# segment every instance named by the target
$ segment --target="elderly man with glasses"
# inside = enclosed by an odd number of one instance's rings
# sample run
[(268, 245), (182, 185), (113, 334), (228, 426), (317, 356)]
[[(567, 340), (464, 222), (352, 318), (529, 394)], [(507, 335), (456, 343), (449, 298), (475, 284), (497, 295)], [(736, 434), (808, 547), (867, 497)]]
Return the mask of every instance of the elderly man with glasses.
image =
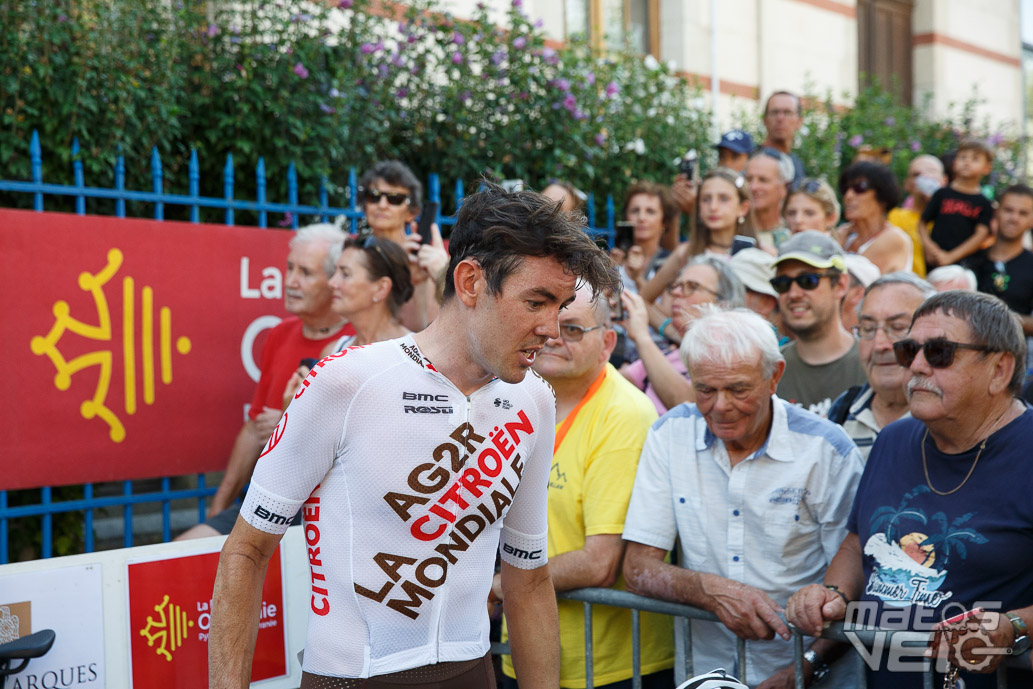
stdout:
[(876, 279), (866, 290), (858, 309), (858, 324), (852, 330), (858, 338), (860, 359), (867, 380), (866, 384), (853, 386), (834, 401), (828, 415), (829, 419), (840, 424), (859, 448), (865, 461), (877, 436), (883, 427), (898, 419), (909, 415), (905, 387), (908, 371), (897, 363), (892, 345), (907, 336), (915, 309), (926, 299), (936, 293), (935, 287), (910, 272), (894, 272)]
[(786, 372), (779, 389), (780, 397), (825, 417), (832, 401), (850, 386), (865, 383), (865, 374), (860, 364), (858, 342), (843, 326), (840, 305), (847, 293), (849, 282), (844, 253), (836, 241), (820, 232), (804, 231), (794, 235), (781, 245), (775, 264), (776, 277), (770, 282), (777, 293), (783, 328), (796, 339), (781, 349), (786, 361)]
[[(911, 415), (884, 428), (872, 448), (851, 513), (847, 534), (823, 582), (800, 589), (787, 604), (787, 618), (807, 633), (819, 634), (825, 621), (845, 618), (866, 624), (929, 632), (931, 654), (937, 659), (937, 670), (955, 678), (961, 667), (966, 689), (997, 686), (991, 673), (1005, 656), (1022, 654), (1030, 647), (1027, 631), (1033, 620), (1033, 474), (1027, 466), (1033, 439), (1033, 410), (1019, 400), (1026, 346), (1019, 324), (1001, 300), (979, 293), (952, 291), (931, 296), (916, 309), (908, 336), (892, 344), (899, 364), (906, 369), (906, 391)], [(927, 664), (920, 648), (888, 660), (875, 652), (869, 664), (868, 686), (915, 689), (924, 686), (921, 672)], [(1009, 677), (1009, 686), (1030, 686), (1029, 674)], [(963, 623), (949, 619), (979, 606)]]
[[(676, 406), (652, 426), (644, 444), (623, 534), (628, 544), (624, 567), (629, 589), (639, 594), (699, 607), (715, 614), (720, 622), (692, 620), (692, 654), (695, 667), (724, 667), (744, 679), (749, 686), (771, 689), (792, 687), (793, 651), (789, 630), (778, 615), (789, 596), (805, 583), (820, 582), (846, 532), (846, 521), (862, 470), (859, 453), (842, 429), (774, 396), (785, 366), (773, 329), (758, 315), (743, 308), (724, 312), (710, 305), (690, 324), (681, 348), (695, 388), (696, 403)], [(807, 646), (805, 673), (807, 682), (821, 678), (832, 643), (821, 640)], [(736, 637), (747, 640), (745, 668), (736, 659)], [(678, 565), (668, 563), (664, 558), (678, 542)], [(830, 677), (824, 687), (846, 687), (838, 677)]]
[[(624, 552), (621, 534), (641, 449), (649, 427), (658, 416), (649, 399), (620, 375), (607, 361), (617, 342), (606, 298), (592, 299), (591, 289), (580, 287), (574, 302), (560, 315), (559, 336), (548, 339), (532, 368), (551, 385), (556, 395), (556, 438), (548, 491), (548, 547), (549, 569), (556, 591), (593, 587), (625, 588), (620, 567)], [(633, 675), (630, 610), (595, 605), (592, 620), (594, 655), (593, 678), (596, 688), (629, 681)], [(646, 613), (641, 617), (643, 687), (673, 687), (673, 651), (671, 618)], [(584, 612), (581, 602), (559, 600), (561, 646), (561, 687), (584, 687), (586, 682)], [(503, 689), (515, 689), (519, 681), (508, 656), (503, 658)], [(491, 601), (501, 600), (500, 576), (495, 576)]]

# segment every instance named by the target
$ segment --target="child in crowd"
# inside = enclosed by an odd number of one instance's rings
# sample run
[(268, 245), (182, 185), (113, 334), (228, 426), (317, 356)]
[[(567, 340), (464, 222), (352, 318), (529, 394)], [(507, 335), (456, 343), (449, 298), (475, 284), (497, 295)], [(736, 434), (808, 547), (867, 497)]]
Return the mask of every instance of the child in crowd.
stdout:
[[(993, 214), (992, 202), (981, 194), (980, 180), (992, 170), (993, 152), (985, 143), (975, 140), (963, 141), (953, 161), (954, 178), (950, 185), (935, 192), (922, 214), (919, 227), (927, 263), (942, 266), (958, 263), (977, 252), (990, 236), (990, 224)], [(928, 222), (933, 222), (931, 231), (926, 228)]]
[(840, 216), (840, 205), (831, 186), (825, 180), (808, 178), (794, 184), (784, 202), (782, 212), (787, 225), (792, 234), (806, 230), (814, 230), (828, 234), (835, 228)]
[(698, 217), (695, 230), (689, 239), (687, 249), (688, 257), (704, 254), (717, 256), (725, 260), (742, 248), (756, 246), (756, 236), (749, 218), (751, 207), (749, 191), (742, 177), (731, 170), (719, 167), (706, 174), (701, 183), (697, 202)]

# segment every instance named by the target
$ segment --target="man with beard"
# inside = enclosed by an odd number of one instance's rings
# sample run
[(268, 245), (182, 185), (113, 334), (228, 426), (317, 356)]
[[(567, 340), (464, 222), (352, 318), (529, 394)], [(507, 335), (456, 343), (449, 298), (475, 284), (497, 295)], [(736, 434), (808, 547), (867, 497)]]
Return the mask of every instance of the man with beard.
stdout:
[(840, 305), (848, 289), (849, 284), (844, 253), (835, 240), (819, 232), (805, 231), (796, 234), (781, 245), (775, 264), (776, 276), (770, 282), (779, 296), (779, 307), (784, 328), (794, 336), (796, 340), (784, 346), (782, 352), (786, 362), (786, 370), (779, 387), (779, 396), (825, 417), (833, 400), (851, 386), (865, 383), (865, 374), (860, 364), (858, 342), (842, 325)]

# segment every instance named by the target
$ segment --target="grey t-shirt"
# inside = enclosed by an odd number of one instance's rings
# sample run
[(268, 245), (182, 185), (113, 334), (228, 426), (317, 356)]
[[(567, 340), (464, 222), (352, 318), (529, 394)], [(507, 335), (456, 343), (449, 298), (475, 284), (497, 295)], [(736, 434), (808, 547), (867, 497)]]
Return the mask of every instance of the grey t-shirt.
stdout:
[(848, 352), (838, 359), (823, 365), (811, 365), (804, 362), (796, 351), (795, 342), (791, 342), (782, 347), (781, 351), (786, 361), (786, 369), (777, 389), (777, 396), (789, 402), (801, 406), (826, 418), (831, 402), (851, 386), (863, 384), (867, 381), (864, 371), (860, 364), (858, 343), (856, 339)]

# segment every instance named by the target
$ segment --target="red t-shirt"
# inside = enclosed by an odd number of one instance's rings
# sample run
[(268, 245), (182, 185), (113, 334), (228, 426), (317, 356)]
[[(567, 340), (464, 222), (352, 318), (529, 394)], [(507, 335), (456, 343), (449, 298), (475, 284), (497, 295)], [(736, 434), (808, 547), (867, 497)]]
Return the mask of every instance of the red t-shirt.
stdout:
[(347, 323), (335, 332), (322, 339), (315, 340), (304, 337), (302, 333), (303, 323), (298, 317), (288, 317), (271, 330), (262, 349), (260, 368), (261, 374), (248, 414), (250, 419), (255, 419), (264, 407), (281, 408), (284, 389), (289, 378), (297, 369), (303, 358), (318, 358), (327, 344), (334, 342), (343, 336), (355, 334), (355, 330), (351, 323)]

